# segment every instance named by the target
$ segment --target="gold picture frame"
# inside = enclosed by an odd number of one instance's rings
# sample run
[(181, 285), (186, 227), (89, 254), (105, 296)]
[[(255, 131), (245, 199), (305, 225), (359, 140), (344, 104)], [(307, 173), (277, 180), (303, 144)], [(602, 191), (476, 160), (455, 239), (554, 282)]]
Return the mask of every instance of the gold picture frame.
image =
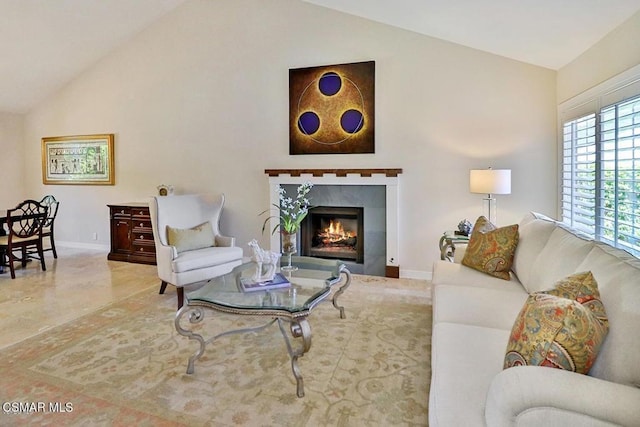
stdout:
[(50, 185), (62, 184), (89, 185), (114, 185), (115, 181), (114, 154), (114, 134), (98, 134), (90, 135), (47, 137), (42, 138), (42, 172), (43, 184)]

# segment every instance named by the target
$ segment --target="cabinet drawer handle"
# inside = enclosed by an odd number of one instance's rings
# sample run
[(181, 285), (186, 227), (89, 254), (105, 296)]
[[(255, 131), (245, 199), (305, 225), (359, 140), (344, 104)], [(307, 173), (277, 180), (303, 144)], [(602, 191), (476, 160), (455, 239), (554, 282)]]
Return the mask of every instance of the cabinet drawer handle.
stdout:
[(125, 214), (125, 210), (123, 210), (125, 209), (121, 210), (120, 214), (121, 212), (121, 214)]
[(140, 227), (144, 227), (144, 223), (140, 223)]
[(145, 236), (144, 235), (140, 235), (139, 239), (144, 240), (145, 238)]
[(144, 211), (140, 211), (139, 214), (139, 215), (143, 216), (141, 215), (144, 215)]
[(139, 250), (140, 252), (144, 252), (144, 248), (140, 248)]

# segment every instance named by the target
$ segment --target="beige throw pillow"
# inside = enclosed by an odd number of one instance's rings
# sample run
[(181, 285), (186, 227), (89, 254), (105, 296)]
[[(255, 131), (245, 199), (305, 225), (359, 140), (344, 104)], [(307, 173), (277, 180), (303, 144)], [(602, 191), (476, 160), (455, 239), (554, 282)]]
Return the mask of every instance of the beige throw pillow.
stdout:
[(191, 228), (185, 229), (175, 228), (168, 226), (166, 228), (168, 244), (175, 247), (178, 253), (186, 251), (198, 249), (215, 246), (215, 240), (212, 227), (210, 222), (206, 222)]

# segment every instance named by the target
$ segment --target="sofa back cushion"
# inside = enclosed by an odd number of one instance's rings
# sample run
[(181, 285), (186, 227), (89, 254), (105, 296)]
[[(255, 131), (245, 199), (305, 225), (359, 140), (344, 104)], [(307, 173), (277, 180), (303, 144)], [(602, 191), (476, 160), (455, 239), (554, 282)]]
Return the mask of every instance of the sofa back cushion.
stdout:
[(531, 280), (531, 274), (536, 259), (546, 244), (551, 234), (556, 227), (556, 222), (551, 219), (540, 214), (531, 212), (524, 217), (519, 224), (519, 241), (515, 253), (512, 270), (526, 289)]
[(640, 260), (623, 251), (601, 243), (596, 243), (577, 270), (590, 270), (598, 284), (602, 302), (606, 310), (609, 321), (609, 332), (603, 343), (598, 357), (588, 375), (640, 388)]
[(537, 257), (534, 262), (531, 270), (529, 279), (522, 284), (529, 293), (538, 292), (552, 289), (554, 284), (561, 279), (577, 271), (584, 271), (577, 268), (583, 261), (587, 255), (594, 247), (594, 242), (580, 237), (568, 230), (558, 225), (556, 225), (549, 238)]

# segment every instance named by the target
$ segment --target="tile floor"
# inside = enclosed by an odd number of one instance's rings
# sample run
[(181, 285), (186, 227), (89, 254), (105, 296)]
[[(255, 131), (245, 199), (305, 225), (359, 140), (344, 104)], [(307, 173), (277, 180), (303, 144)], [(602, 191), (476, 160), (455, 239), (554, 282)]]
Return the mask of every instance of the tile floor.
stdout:
[[(107, 253), (103, 251), (58, 247), (58, 259), (54, 259), (50, 251), (45, 253), (47, 272), (42, 272), (38, 261), (31, 261), (24, 270), (16, 264), (16, 279), (12, 279), (7, 268), (0, 276), (0, 349), (53, 327), (75, 319), (113, 302), (127, 297), (150, 287), (159, 285), (155, 266), (112, 261), (107, 261)], [(165, 297), (175, 299), (175, 288), (168, 286)]]

